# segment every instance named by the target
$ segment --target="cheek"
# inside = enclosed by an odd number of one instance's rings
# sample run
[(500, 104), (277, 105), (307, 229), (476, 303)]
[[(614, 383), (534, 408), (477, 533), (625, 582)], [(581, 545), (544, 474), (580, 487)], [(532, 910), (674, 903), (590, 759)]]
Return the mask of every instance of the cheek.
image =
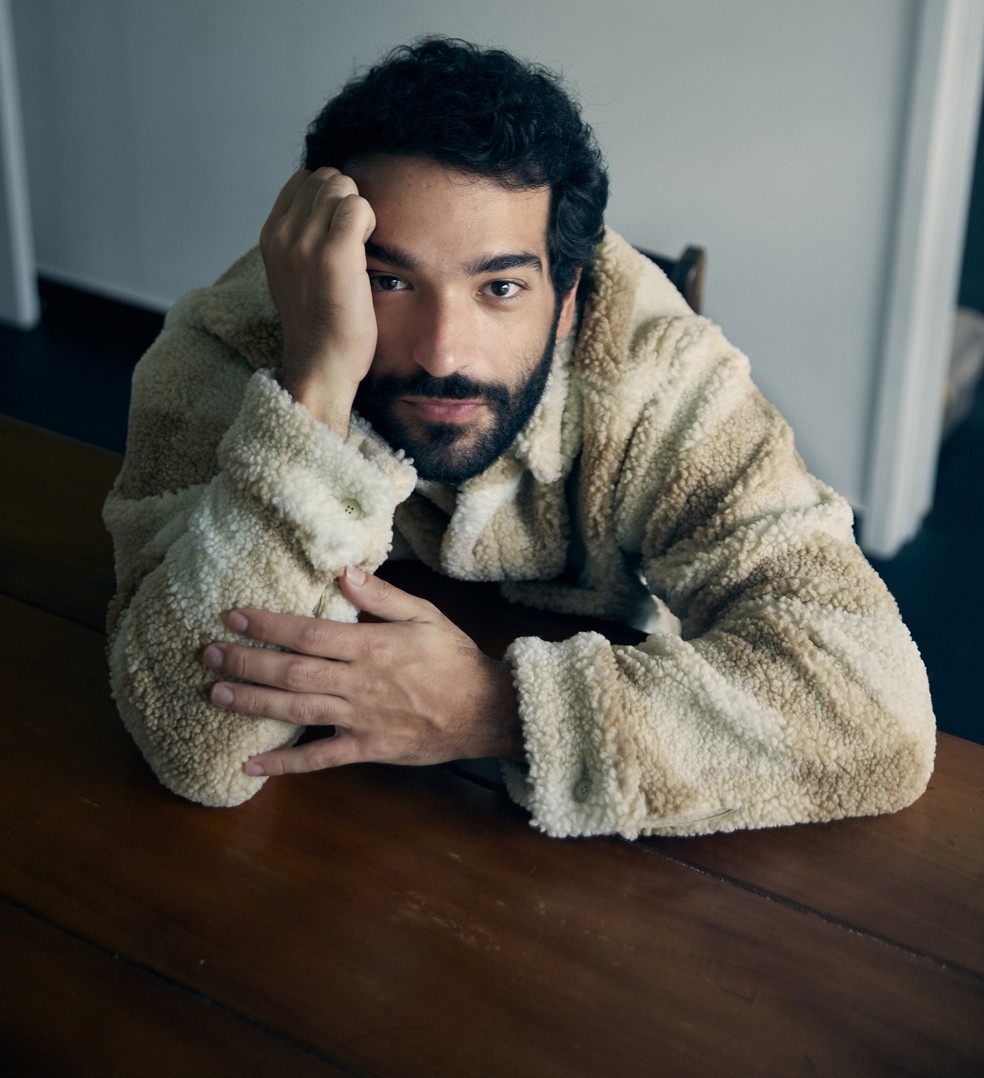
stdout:
[(519, 362), (532, 351), (542, 347), (552, 329), (554, 312), (552, 302), (545, 296), (524, 303), (521, 309), (506, 310), (502, 312), (490, 311), (485, 314), (481, 324), (484, 338), (492, 344), (497, 355), (509, 355)]
[(394, 373), (405, 364), (406, 354), (408, 353), (407, 342), (409, 338), (407, 328), (393, 311), (387, 310), (380, 305), (376, 309), (377, 341), (375, 355), (370, 370), (375, 375)]
[(498, 339), (497, 362), (500, 372), (500, 377), (514, 385), (525, 381), (542, 359), (553, 329), (553, 310), (537, 310), (536, 315), (508, 327)]

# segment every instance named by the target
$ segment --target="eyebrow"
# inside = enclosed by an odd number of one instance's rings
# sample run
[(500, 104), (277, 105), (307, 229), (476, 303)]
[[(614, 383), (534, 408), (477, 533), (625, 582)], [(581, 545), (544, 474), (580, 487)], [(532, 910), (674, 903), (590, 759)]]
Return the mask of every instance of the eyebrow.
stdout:
[(520, 268), (531, 268), (542, 274), (543, 268), (541, 259), (536, 255), (530, 252), (519, 252), (479, 258), (465, 267), (466, 273), (470, 276), (476, 276), (492, 272), (502, 272)]
[[(496, 272), (503, 272), (519, 268), (530, 268), (539, 273), (543, 274), (543, 264), (541, 258), (534, 253), (525, 251), (495, 255), (482, 256), (463, 266), (465, 276), (476, 276)], [(389, 265), (411, 272), (419, 271), (422, 267), (421, 261), (401, 248), (393, 247), (370, 240), (365, 245), (367, 255)]]
[(365, 245), (366, 252), (368, 256), (398, 268), (413, 272), (420, 269), (420, 261), (400, 248), (386, 246), (370, 239)]

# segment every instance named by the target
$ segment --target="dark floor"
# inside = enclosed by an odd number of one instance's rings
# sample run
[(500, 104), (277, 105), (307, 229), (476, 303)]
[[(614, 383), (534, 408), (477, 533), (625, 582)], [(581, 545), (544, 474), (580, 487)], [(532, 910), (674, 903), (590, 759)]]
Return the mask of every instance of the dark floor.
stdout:
[[(984, 712), (976, 679), (978, 664), (984, 666), (984, 540), (984, 392), (979, 392), (976, 410), (949, 438), (941, 452), (935, 506), (916, 539), (890, 561), (873, 563), (894, 593), (926, 662), (940, 729), (984, 743)], [(159, 331), (162, 317), (46, 283), (41, 290), (45, 313), (39, 328), (28, 334), (0, 327), (0, 347), (4, 376), (0, 381), (0, 412), (118, 451), (124, 449), (130, 378), (134, 362)]]
[(895, 596), (927, 666), (938, 723), (943, 730), (984, 744), (984, 706), (976, 672), (984, 667), (984, 457), (984, 383), (978, 389), (975, 410), (949, 437), (941, 449), (933, 508), (915, 539), (889, 561), (870, 559)]

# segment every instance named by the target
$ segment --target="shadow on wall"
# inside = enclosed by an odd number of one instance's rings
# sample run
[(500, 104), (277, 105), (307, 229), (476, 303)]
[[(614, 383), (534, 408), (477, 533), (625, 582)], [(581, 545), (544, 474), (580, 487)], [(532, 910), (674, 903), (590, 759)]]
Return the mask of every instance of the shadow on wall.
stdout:
[(984, 107), (982, 107), (981, 123), (978, 134), (976, 159), (969, 206), (966, 236), (960, 282), (959, 306), (972, 308), (984, 314)]

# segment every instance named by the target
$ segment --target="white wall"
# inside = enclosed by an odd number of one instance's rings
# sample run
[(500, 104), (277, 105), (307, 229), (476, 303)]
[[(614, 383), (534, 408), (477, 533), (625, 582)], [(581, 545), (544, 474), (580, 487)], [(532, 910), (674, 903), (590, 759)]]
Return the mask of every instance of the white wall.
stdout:
[(635, 242), (673, 253), (690, 241), (709, 248), (706, 310), (751, 357), (756, 380), (792, 422), (809, 467), (862, 507), (864, 472), (916, 14), (916, 0), (561, 0), (554, 3), (475, 0), (79, 0), (13, 0), (39, 264), (49, 274), (164, 306), (186, 289), (208, 281), (254, 240), (272, 197), (296, 163), (305, 124), (356, 65), (370, 62), (389, 46), (431, 30), (498, 45), (565, 70), (607, 152), (614, 184), (609, 222)]

